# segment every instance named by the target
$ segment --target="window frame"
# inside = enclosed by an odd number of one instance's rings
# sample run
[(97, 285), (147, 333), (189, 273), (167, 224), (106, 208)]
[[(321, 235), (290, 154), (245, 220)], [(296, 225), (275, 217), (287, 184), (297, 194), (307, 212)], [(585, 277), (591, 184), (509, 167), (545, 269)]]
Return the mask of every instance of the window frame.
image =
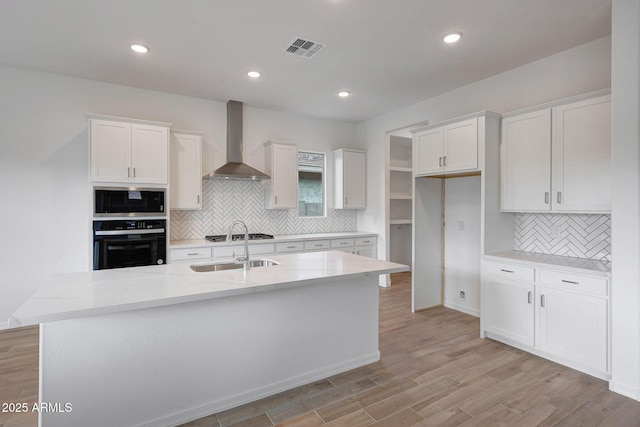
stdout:
[[(301, 153), (306, 153), (314, 155), (322, 155), (323, 158), (322, 163), (322, 214), (314, 216), (301, 216), (300, 213), (299, 207), (296, 207), (297, 215), (298, 219), (313, 219), (326, 218), (328, 209), (327, 208), (327, 153), (319, 151), (307, 150), (298, 150), (298, 155)], [(297, 163), (298, 181), (297, 179), (298, 195), (300, 192), (300, 180), (299, 176), (300, 168), (299, 170), (300, 164), (298, 159)], [(300, 200), (298, 197), (298, 203)]]

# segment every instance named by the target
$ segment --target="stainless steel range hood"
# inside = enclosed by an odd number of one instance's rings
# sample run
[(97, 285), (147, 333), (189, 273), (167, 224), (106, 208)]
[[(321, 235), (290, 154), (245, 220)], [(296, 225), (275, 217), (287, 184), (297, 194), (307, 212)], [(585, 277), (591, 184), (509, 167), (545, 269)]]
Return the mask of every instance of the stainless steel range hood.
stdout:
[(257, 180), (270, 179), (270, 177), (262, 172), (242, 162), (243, 132), (243, 105), (241, 102), (229, 100), (227, 104), (227, 163), (214, 171), (204, 175), (203, 179), (228, 179), (251, 180)]

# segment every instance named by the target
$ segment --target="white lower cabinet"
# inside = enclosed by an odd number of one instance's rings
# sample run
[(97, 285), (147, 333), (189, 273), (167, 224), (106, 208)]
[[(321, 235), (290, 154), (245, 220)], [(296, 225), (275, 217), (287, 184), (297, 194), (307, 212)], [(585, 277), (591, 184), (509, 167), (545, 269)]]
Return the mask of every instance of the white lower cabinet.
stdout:
[(572, 273), (540, 267), (523, 266), (518, 264), (502, 263), (484, 261), (482, 283), (483, 300), (481, 320), (482, 324), (481, 336), (495, 339), (604, 379), (609, 378), (609, 332), (609, 278), (593, 275)]
[[(354, 254), (375, 258), (377, 254), (377, 236), (353, 237), (316, 239), (308, 240), (303, 238), (277, 242), (269, 241), (249, 244), (249, 252), (251, 256), (260, 255), (289, 254), (305, 252), (337, 250)], [(234, 244), (214, 246), (208, 245), (199, 247), (195, 246), (187, 248), (174, 247), (170, 249), (170, 261), (218, 259), (241, 256), (244, 252), (244, 244)]]
[(533, 284), (494, 277), (488, 277), (484, 284), (484, 300), (486, 316), (483, 318), (485, 331), (494, 333), (507, 339), (512, 342), (530, 346), (534, 346), (534, 310), (533, 297), (535, 289)]

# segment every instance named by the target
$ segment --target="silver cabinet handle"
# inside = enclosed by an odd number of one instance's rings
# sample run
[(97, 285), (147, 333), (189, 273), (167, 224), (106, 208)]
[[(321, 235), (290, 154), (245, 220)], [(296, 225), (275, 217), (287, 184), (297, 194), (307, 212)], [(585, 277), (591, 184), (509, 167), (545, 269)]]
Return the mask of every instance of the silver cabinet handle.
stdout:
[(278, 202), (277, 196), (274, 196), (275, 200), (275, 204), (279, 203)]
[(528, 304), (531, 304), (532, 302), (532, 292), (530, 291), (528, 291)]
[(447, 165), (447, 156), (444, 156), (443, 159), (443, 166), (446, 167)]
[(136, 169), (137, 168), (133, 167), (133, 178), (137, 177), (136, 176)]
[(442, 167), (443, 166), (442, 161), (443, 157), (439, 157), (439, 167)]
[(287, 246), (287, 249), (294, 249), (297, 247), (295, 246)]
[(200, 195), (197, 195), (197, 202), (199, 205), (200, 201)]
[(512, 273), (513, 275), (514, 271), (511, 270), (501, 269), (500, 271), (507, 273)]
[(316, 244), (313, 246), (317, 247), (321, 247), (324, 245), (320, 244)]
[(549, 204), (549, 198), (550, 194), (549, 192), (545, 192), (545, 204)]
[(129, 179), (131, 176), (131, 169), (132, 168), (128, 167), (128, 173), (127, 175)]
[(345, 205), (348, 205), (348, 197), (345, 196)]
[(545, 307), (546, 305), (546, 299), (544, 294), (542, 294), (541, 297), (541, 307)]
[(562, 280), (563, 283), (573, 284), (575, 285), (579, 285), (579, 282), (576, 281)]
[(189, 253), (186, 255), (191, 256), (196, 256), (199, 254), (197, 253)]
[(557, 194), (557, 203), (560, 204), (562, 203), (562, 195), (561, 191), (558, 191)]

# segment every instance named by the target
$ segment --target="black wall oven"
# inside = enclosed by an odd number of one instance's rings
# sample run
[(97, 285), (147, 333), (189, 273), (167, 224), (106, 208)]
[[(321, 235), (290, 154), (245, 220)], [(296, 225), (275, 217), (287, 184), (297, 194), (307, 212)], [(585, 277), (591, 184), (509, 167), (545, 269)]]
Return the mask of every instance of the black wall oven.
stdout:
[(166, 260), (166, 219), (151, 219), (149, 220), (109, 220), (93, 222), (93, 239), (94, 243), (93, 258), (93, 270), (163, 264)]
[(94, 217), (137, 217), (146, 216), (162, 217), (166, 216), (165, 207), (165, 189), (161, 188), (129, 188), (107, 187), (94, 187)]

